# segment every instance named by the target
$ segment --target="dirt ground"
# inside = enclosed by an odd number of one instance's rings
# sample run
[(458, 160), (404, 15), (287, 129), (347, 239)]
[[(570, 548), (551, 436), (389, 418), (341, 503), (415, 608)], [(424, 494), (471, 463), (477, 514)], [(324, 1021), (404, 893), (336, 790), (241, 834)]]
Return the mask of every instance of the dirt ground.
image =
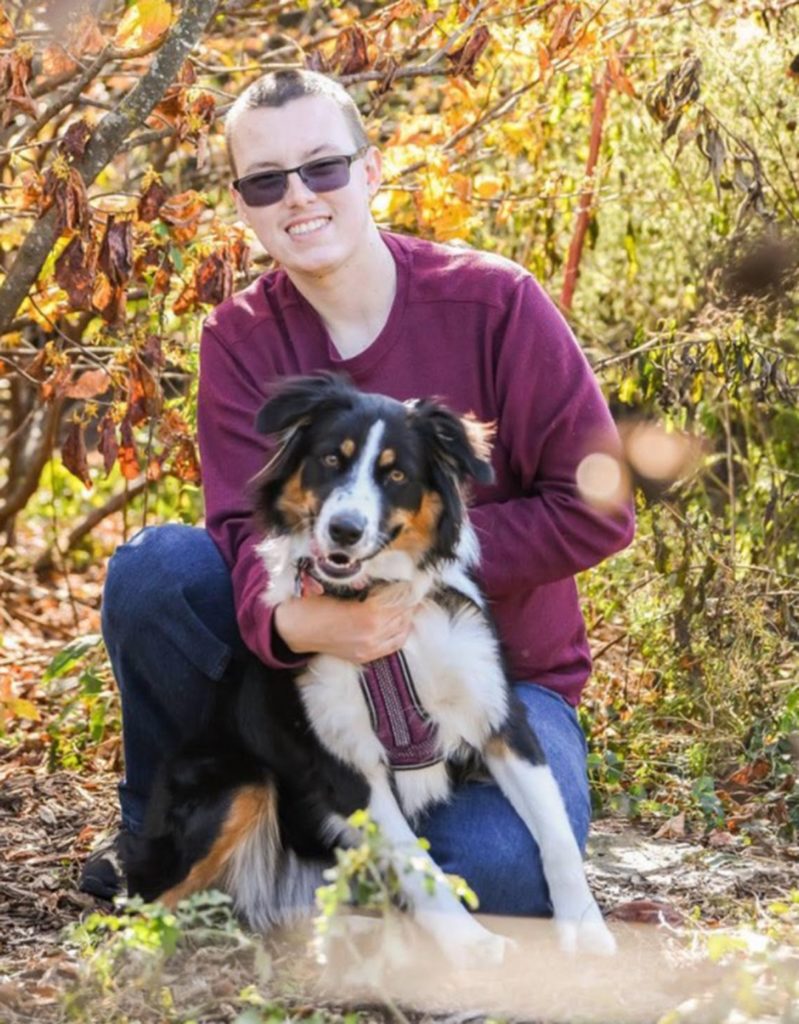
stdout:
[[(46, 723), (57, 711), (60, 694), (43, 695), (40, 685), (43, 670), (70, 639), (97, 631), (102, 569), (42, 581), (12, 561), (0, 561), (0, 614), (3, 620), (3, 644), (0, 650), (0, 698), (35, 702), (38, 714), (0, 745), (0, 1022), (65, 1020), (62, 994), (81, 974), (76, 952), (64, 946), (63, 929), (89, 912), (110, 907), (76, 891), (80, 864), (92, 848), (114, 834), (117, 822), (116, 793), (120, 762), (119, 737), (114, 732), (93, 751), (91, 762), (78, 771), (52, 770), (52, 745)], [(617, 1013), (613, 1020), (653, 1020), (673, 1000), (661, 945), (686, 926), (708, 930), (758, 920), (758, 909), (799, 889), (799, 848), (777, 844), (768, 832), (755, 841), (724, 833), (692, 839), (679, 821), (666, 828), (660, 838), (624, 820), (606, 819), (595, 824), (589, 850), (588, 873), (593, 888), (628, 954), (623, 960), (628, 974), (612, 983), (618, 990), (655, 989), (654, 974), (662, 976), (662, 1000), (650, 1012), (635, 1005), (626, 1018)], [(238, 962), (234, 977), (212, 950), (198, 950), (194, 956), (206, 958), (201, 971), (195, 965), (185, 978), (187, 1000), (246, 986), (251, 965)], [(436, 980), (432, 987), (419, 987), (418, 1005), (449, 999), (456, 990)], [(504, 980), (502, 996), (508, 998), (529, 982), (527, 963)], [(194, 1016), (202, 1021), (238, 1020), (234, 1003), (220, 1011), (224, 997), (212, 1014)], [(460, 1009), (436, 1018), (462, 1024), (481, 1015)], [(597, 1008), (591, 973), (581, 972), (587, 1000)], [(567, 965), (560, 976), (553, 967), (550, 989), (563, 976), (574, 986), (574, 967)], [(512, 1001), (506, 1004), (507, 1015), (529, 1017)], [(630, 981), (629, 966), (637, 961), (640, 982)], [(138, 1020), (132, 1010), (115, 1019)], [(279, 944), (271, 952), (278, 962), (282, 954)], [(508, 922), (507, 929), (518, 931), (519, 922)], [(463, 997), (466, 990), (461, 979), (457, 991)], [(393, 1019), (405, 1019), (398, 1009)]]
[[(116, 822), (116, 774), (107, 773), (88, 779), (67, 771), (48, 772), (46, 766), (19, 764), (19, 751), (8, 748), (0, 756), (0, 943), (2, 970), (0, 981), (0, 1021), (4, 1004), (11, 1020), (45, 1020), (58, 1003), (63, 989), (78, 976), (75, 953), (63, 948), (62, 930), (91, 910), (110, 907), (76, 891), (79, 866), (92, 844), (113, 833)], [(792, 850), (782, 857), (751, 849), (719, 849), (693, 842), (654, 838), (622, 821), (606, 820), (594, 825), (588, 872), (600, 904), (629, 944), (635, 926), (634, 949), (642, 950), (641, 928), (650, 933), (675, 930), (690, 919), (709, 927), (736, 923), (742, 904), (780, 899), (799, 886), (799, 865)]]

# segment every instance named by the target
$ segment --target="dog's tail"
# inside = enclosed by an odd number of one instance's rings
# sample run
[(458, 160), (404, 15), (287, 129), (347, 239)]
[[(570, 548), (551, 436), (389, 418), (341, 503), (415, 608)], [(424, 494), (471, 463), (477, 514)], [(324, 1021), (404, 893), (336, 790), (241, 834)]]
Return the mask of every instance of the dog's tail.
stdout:
[(213, 887), (220, 888), (232, 897), (235, 909), (254, 930), (263, 930), (290, 922), (306, 914), (313, 905), (315, 890), (321, 883), (325, 865), (321, 862), (302, 860), (282, 847), (277, 810), (277, 794), (273, 784), (243, 785), (235, 791), (215, 839), (205, 855), (194, 863), (183, 879), (159, 895), (160, 901), (172, 908), (196, 892)]

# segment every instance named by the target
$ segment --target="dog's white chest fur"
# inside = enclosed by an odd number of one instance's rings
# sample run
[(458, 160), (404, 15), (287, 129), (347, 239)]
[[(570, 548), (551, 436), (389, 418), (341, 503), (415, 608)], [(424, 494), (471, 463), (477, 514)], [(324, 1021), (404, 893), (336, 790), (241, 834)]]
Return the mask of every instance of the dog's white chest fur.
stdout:
[[(501, 725), (506, 715), (507, 690), (496, 640), (481, 608), (482, 598), (461, 567), (455, 563), (434, 578), (409, 566), (404, 574), (394, 557), (390, 571), (406, 579), (399, 585), (409, 587), (420, 602), (403, 652), (421, 705), (437, 728), (437, 742), (442, 761), (425, 767), (397, 770), (393, 776), (404, 812), (412, 817), (431, 804), (447, 798), (450, 784), (444, 761), (457, 759), (471, 748), (480, 751), (493, 731)], [(370, 778), (388, 763), (388, 755), (372, 725), (369, 707), (361, 688), (359, 665), (322, 653), (313, 657), (297, 680), (310, 721), (318, 737), (329, 751)], [(270, 586), (265, 599), (272, 605), (292, 592), (296, 552), (289, 540), (272, 538), (259, 549), (270, 573)], [(471, 599), (453, 611), (431, 599), (432, 586), (443, 583)]]
[[(420, 813), (425, 807), (449, 796), (449, 781), (444, 761), (454, 759), (468, 748), (481, 749), (492, 732), (503, 722), (506, 711), (505, 687), (494, 639), (479, 609), (468, 606), (453, 618), (446, 610), (427, 599), (416, 614), (413, 627), (403, 651), (419, 700), (437, 729), (438, 752), (443, 760), (433, 765), (395, 771), (394, 780), (403, 810), (410, 816)], [(316, 655), (298, 679), (306, 709), (319, 739), (331, 752), (371, 777), (380, 765), (389, 763), (387, 753), (372, 726), (369, 709), (361, 688), (358, 665), (327, 655)]]

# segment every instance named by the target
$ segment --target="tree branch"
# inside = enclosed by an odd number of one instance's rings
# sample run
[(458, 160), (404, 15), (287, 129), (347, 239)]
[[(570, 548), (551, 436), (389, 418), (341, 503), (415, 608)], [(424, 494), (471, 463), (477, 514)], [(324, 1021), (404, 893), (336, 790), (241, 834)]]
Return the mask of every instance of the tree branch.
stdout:
[[(123, 509), (135, 498), (156, 482), (144, 478), (140, 478), (112, 497), (101, 506), (92, 510), (78, 525), (71, 530), (63, 542), (56, 546), (61, 555), (65, 555), (71, 550), (102, 521), (109, 516)], [(55, 550), (51, 546), (39, 556), (34, 564), (34, 568), (38, 572), (48, 569), (53, 565)]]
[[(95, 179), (138, 125), (142, 124), (163, 96), (189, 54), (199, 40), (204, 29), (217, 7), (218, 0), (187, 0), (177, 22), (145, 74), (122, 101), (117, 111), (108, 114), (97, 126), (84, 155), (75, 165), (87, 185)], [(27, 236), (0, 290), (0, 334), (5, 333), (37, 277), (58, 236), (56, 225), (57, 211), (53, 205)]]

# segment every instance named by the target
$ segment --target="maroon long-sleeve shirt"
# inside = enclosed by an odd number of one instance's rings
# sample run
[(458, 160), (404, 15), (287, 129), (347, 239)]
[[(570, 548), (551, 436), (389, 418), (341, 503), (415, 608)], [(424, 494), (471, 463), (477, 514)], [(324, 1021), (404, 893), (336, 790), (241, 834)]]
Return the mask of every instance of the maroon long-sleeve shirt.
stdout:
[(268, 273), (215, 309), (206, 320), (202, 337), (198, 413), (208, 531), (231, 568), (239, 626), (245, 643), (270, 667), (287, 667), (285, 647), (273, 636), (271, 614), (262, 601), (266, 573), (254, 549), (259, 538), (247, 505), (247, 482), (263, 465), (267, 446), (254, 429), (255, 416), (275, 378), (327, 369), (346, 372), (362, 390), (380, 392), (401, 399), (435, 395), (456, 410), (498, 425), (493, 455), (496, 483), (476, 489), (470, 514), (482, 548), (481, 577), (505, 648), (512, 679), (534, 681), (550, 687), (576, 703), (590, 670), (590, 655), (573, 575), (629, 544), (634, 526), (629, 509), (607, 516), (587, 507), (576, 494), (575, 469), (584, 455), (617, 444), (613, 423), (593, 374), (563, 318), (533, 278), (517, 265), (495, 256), (386, 233), (383, 237), (397, 265), (397, 293), (384, 329), (368, 348), (352, 358), (341, 359), (318, 315), (281, 269)]

